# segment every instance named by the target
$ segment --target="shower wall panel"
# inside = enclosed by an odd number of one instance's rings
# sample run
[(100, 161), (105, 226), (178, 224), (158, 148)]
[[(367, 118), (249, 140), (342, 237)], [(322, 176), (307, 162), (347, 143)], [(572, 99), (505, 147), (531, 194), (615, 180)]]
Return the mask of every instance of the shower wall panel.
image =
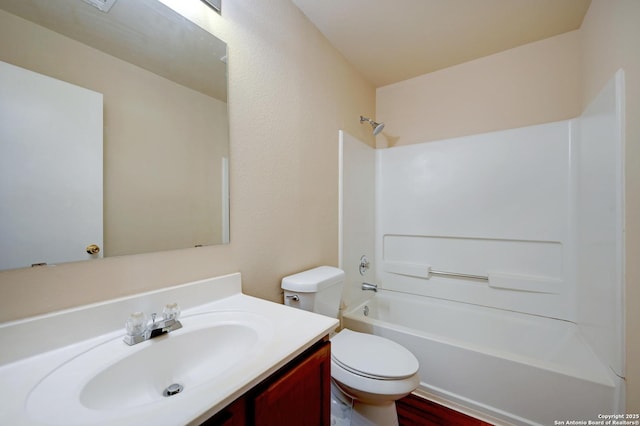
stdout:
[[(339, 234), (340, 268), (345, 271), (346, 281), (343, 296), (344, 303), (348, 306), (359, 304), (366, 298), (371, 296), (371, 292), (363, 292), (360, 288), (362, 281), (375, 283), (374, 255), (375, 241), (374, 235), (375, 201), (375, 149), (344, 131), (339, 131), (339, 138)], [(360, 259), (364, 255), (369, 259), (371, 267), (361, 275), (359, 269)]]
[[(574, 121), (563, 121), (540, 125), (381, 150), (377, 151), (377, 221), (376, 244), (379, 285), (387, 289), (575, 321), (575, 293), (573, 284), (570, 217), (572, 213), (570, 152)], [(438, 271), (455, 275), (440, 275)]]
[(623, 155), (624, 137), (623, 133), (624, 109), (624, 74), (621, 69), (605, 86), (580, 117), (579, 137), (580, 143), (575, 146), (573, 156), (575, 160), (575, 198), (576, 272), (578, 311), (578, 322), (585, 336), (596, 352), (618, 376), (625, 377), (623, 349), (624, 335), (623, 273), (624, 269), (624, 214)]

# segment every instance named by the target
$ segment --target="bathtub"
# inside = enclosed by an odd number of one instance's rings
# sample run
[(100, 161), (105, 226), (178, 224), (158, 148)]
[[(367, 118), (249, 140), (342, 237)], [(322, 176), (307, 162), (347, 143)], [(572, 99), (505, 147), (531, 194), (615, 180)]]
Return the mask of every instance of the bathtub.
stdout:
[(420, 362), (420, 387), (415, 393), (496, 424), (537, 425), (553, 425), (555, 421), (580, 420), (599, 420), (598, 415), (617, 413), (619, 380), (606, 365), (601, 363), (583, 339), (575, 323), (479, 306), (389, 291), (381, 290), (371, 299), (343, 314), (343, 326), (352, 330), (370, 333), (388, 338), (401, 344), (413, 352)]

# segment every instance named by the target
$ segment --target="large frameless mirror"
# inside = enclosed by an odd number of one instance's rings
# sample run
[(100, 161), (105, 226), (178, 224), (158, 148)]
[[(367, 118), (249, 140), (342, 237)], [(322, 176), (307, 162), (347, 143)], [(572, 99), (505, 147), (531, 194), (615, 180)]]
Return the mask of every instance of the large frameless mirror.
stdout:
[(227, 243), (229, 239), (228, 175), (229, 149), (226, 67), (226, 44), (156, 0), (0, 0), (0, 92), (0, 180), (0, 270), (97, 258)]

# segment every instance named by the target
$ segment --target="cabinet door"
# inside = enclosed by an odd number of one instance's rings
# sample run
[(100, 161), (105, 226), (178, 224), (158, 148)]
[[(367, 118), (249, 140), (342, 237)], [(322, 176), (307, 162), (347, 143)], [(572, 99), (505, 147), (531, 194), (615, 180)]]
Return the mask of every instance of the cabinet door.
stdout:
[(244, 396), (237, 400), (208, 420), (201, 424), (201, 426), (246, 426), (246, 400)]
[(256, 426), (290, 425), (319, 426), (325, 426), (330, 424), (330, 343), (326, 342), (313, 353), (265, 388), (254, 400), (254, 418)]

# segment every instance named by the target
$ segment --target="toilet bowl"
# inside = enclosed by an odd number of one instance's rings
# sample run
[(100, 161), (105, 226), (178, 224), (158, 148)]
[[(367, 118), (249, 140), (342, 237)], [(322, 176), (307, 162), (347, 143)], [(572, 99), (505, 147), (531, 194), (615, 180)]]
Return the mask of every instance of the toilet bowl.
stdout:
[[(350, 422), (352, 426), (387, 425), (392, 426), (398, 424), (395, 401), (407, 395), (417, 388), (419, 381), (418, 371), (419, 363), (411, 352), (397, 343), (379, 336), (344, 329), (331, 337), (331, 364), (332, 392), (339, 392), (336, 398), (343, 401), (352, 401), (353, 405)], [(283, 278), (282, 285), (286, 305), (330, 316), (337, 317), (344, 283), (344, 272), (337, 268), (324, 266)]]
[(352, 425), (394, 425), (398, 424), (395, 401), (411, 393), (419, 385), (418, 362), (414, 355), (396, 342), (377, 336), (344, 329), (332, 337), (331, 375), (335, 385), (344, 396), (353, 399)]

